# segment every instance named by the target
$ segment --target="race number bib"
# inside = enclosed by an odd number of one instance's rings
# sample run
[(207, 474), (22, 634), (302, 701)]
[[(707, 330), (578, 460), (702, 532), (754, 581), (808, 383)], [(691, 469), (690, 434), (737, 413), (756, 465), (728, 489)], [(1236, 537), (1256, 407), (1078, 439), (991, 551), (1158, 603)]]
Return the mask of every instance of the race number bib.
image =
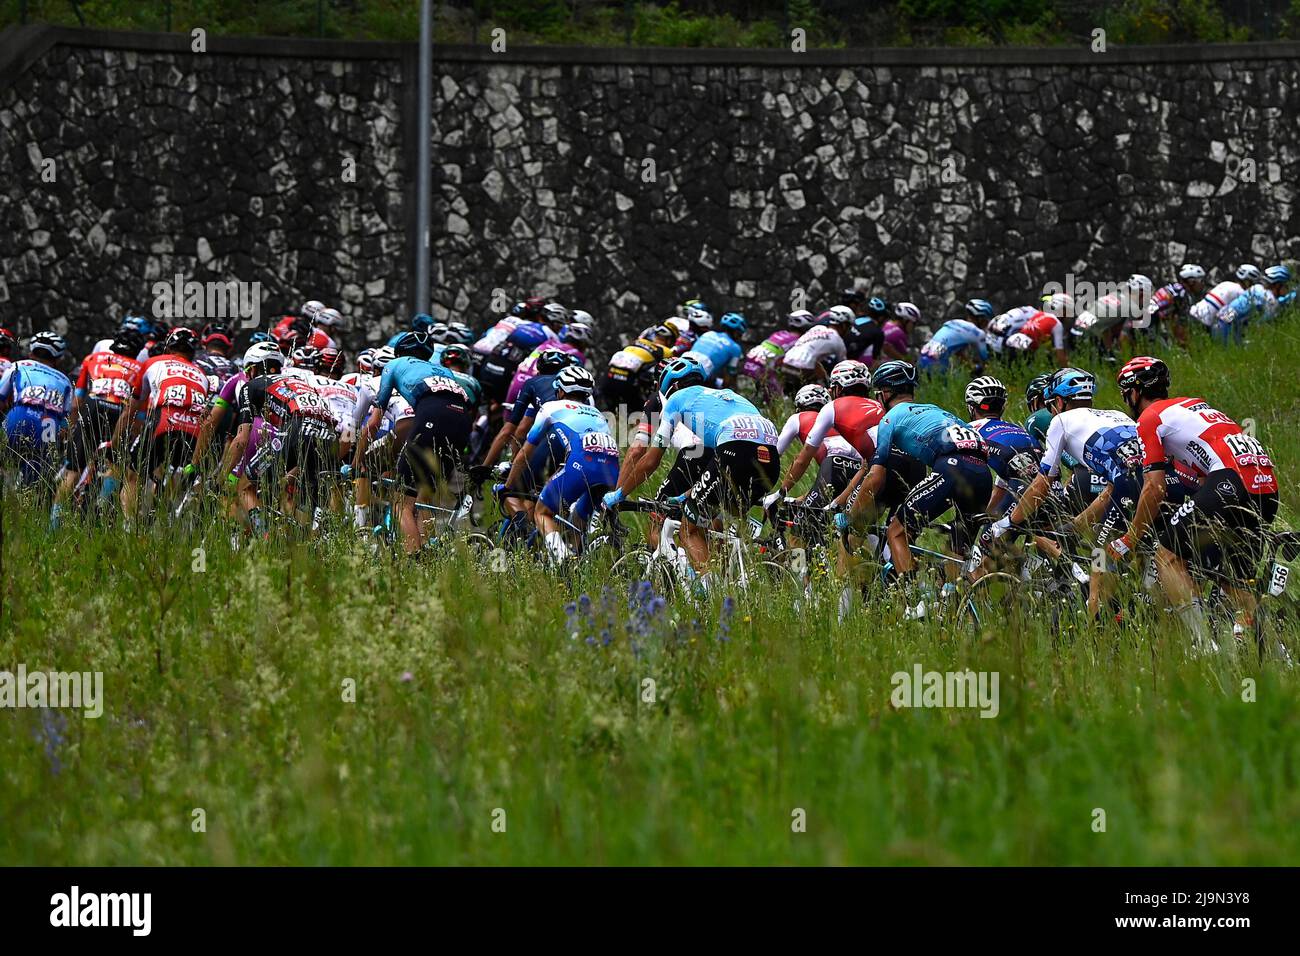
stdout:
[(618, 450), (616, 442), (610, 434), (603, 432), (589, 432), (582, 435), (582, 451), (587, 454), (617, 454)]
[(983, 446), (983, 442), (978, 433), (965, 425), (952, 425), (945, 432), (945, 438), (952, 448), (959, 452), (972, 452), (980, 450)]

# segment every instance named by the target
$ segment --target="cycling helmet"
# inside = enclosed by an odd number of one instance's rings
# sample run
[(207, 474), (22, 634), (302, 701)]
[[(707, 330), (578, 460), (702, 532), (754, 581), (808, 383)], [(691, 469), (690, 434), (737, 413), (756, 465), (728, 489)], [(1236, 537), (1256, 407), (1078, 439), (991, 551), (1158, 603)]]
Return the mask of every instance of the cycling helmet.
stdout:
[(846, 306), (842, 305), (837, 305), (826, 311), (835, 317), (828, 321), (832, 324), (851, 324), (857, 317), (853, 310)]
[(314, 372), (320, 370), (323, 358), (321, 350), (311, 346), (302, 346), (294, 349), (290, 356), (293, 367), (306, 369)]
[(844, 321), (829, 310), (825, 310), (817, 314), (815, 321), (815, 325), (822, 326), (826, 326)]
[(650, 331), (650, 339), (664, 341), (664, 344), (671, 344), (675, 342), (678, 334), (677, 330), (667, 323), (653, 327)]
[(546, 304), (545, 299), (539, 296), (531, 296), (526, 299), (523, 304), (523, 308), (519, 314), (526, 318), (537, 318), (543, 315), (543, 311)]
[(1285, 284), (1290, 282), (1292, 278), (1291, 270), (1285, 265), (1279, 264), (1266, 268), (1263, 274), (1268, 284)]
[(829, 383), (831, 388), (842, 390), (857, 386), (870, 387), (872, 378), (870, 371), (864, 363), (853, 360), (846, 360), (839, 363), (833, 368), (829, 377)]
[(203, 327), (201, 334), (201, 340), (204, 346), (214, 342), (223, 343), (228, 347), (233, 344), (233, 337), (228, 327), (223, 323), (209, 323)]
[(705, 302), (698, 298), (693, 298), (685, 301), (679, 308), (679, 310), (683, 316), (691, 309), (694, 308), (707, 312), (711, 315), (711, 311)]
[(918, 380), (917, 370), (911, 363), (900, 360), (892, 360), (884, 363), (877, 368), (871, 378), (871, 383), (874, 388), (887, 392), (905, 392), (910, 391), (916, 387)]
[(907, 321), (914, 322), (920, 322), (922, 317), (919, 309), (915, 304), (908, 302), (900, 302), (895, 305), (894, 311), (895, 315)]
[(1058, 398), (1068, 401), (1089, 400), (1095, 395), (1096, 381), (1092, 373), (1082, 369), (1072, 367), (1060, 368), (1053, 374), (1044, 394), (1048, 400)]
[(794, 404), (797, 411), (814, 410), (819, 410), (832, 400), (831, 396), (827, 388), (819, 384), (813, 383), (802, 387), (795, 393)]
[(856, 303), (861, 303), (865, 301), (865, 296), (863, 292), (856, 288), (849, 288), (842, 291), (840, 304), (850, 306)]
[(560, 341), (578, 346), (586, 346), (591, 344), (592, 332), (590, 327), (581, 323), (570, 323), (564, 327), (560, 334)]
[(985, 414), (1000, 412), (1005, 406), (1008, 391), (1005, 386), (998, 378), (990, 376), (981, 376), (972, 380), (965, 389), (964, 400), (968, 408), (974, 408)]
[(395, 356), (412, 356), (417, 358), (426, 359), (433, 353), (428, 341), (428, 336), (422, 333), (412, 331), (404, 333), (393, 343), (392, 348)]
[(197, 349), (198, 339), (192, 330), (184, 327), (177, 327), (169, 332), (163, 344), (163, 352), (178, 353), (193, 355)]
[(692, 358), (682, 357), (674, 359), (667, 363), (661, 376), (659, 390), (662, 395), (667, 397), (680, 388), (704, 383), (705, 377), (703, 368), (699, 362)]
[(449, 326), (445, 323), (437, 322), (429, 326), (424, 332), (430, 342), (441, 344), (445, 344), (453, 340)]
[(1206, 279), (1206, 272), (1200, 265), (1188, 263), (1181, 266), (1178, 273), (1178, 279), (1185, 281), (1202, 281)]
[(719, 327), (724, 331), (737, 337), (742, 336), (747, 332), (748, 327), (747, 322), (741, 314), (734, 312), (727, 312), (719, 319)]
[(1117, 383), (1123, 393), (1135, 388), (1144, 392), (1150, 389), (1167, 389), (1170, 384), (1170, 371), (1166, 363), (1158, 358), (1147, 356), (1138, 356), (1128, 361), (1120, 370), (1117, 376)]
[(787, 327), (792, 330), (803, 330), (808, 328), (815, 324), (816, 320), (812, 313), (806, 310), (796, 310), (789, 313), (786, 318)]
[(373, 366), (374, 348), (367, 348), (360, 351), (357, 357), (357, 368), (360, 373), (368, 375), (372, 372)]
[(148, 336), (153, 330), (152, 324), (145, 316), (129, 313), (123, 317), (121, 324), (121, 328), (131, 328), (138, 332), (143, 336)]
[(1131, 292), (1140, 294), (1146, 297), (1150, 296), (1153, 290), (1153, 284), (1150, 278), (1141, 274), (1132, 274), (1127, 281), (1127, 285)]
[(249, 340), (249, 345), (270, 342), (275, 342), (270, 333), (260, 330), (251, 334)]
[(878, 319), (885, 317), (889, 310), (887, 302), (883, 298), (873, 296), (866, 303), (867, 314)]
[(965, 305), (965, 310), (968, 315), (974, 318), (978, 318), (987, 319), (992, 317), (995, 312), (993, 305), (987, 300), (980, 298), (971, 298)]
[(555, 374), (569, 365), (570, 353), (557, 348), (552, 347), (542, 349), (538, 356), (536, 367), (538, 374)]
[(1062, 292), (1043, 296), (1042, 301), (1043, 310), (1059, 318), (1068, 318), (1074, 313), (1074, 307), (1072, 298), (1069, 294)]
[(476, 336), (472, 328), (463, 322), (452, 322), (447, 325), (454, 340), (459, 343), (469, 345), (475, 341)]
[(341, 324), (343, 321), (343, 316), (339, 311), (333, 308), (328, 307), (321, 310), (316, 315), (313, 320), (315, 324), (331, 328)]
[(245, 368), (252, 366), (259, 366), (269, 363), (275, 364), (278, 368), (284, 365), (284, 355), (273, 342), (261, 342), (249, 346), (242, 357)]
[(441, 355), (440, 360), (444, 367), (458, 371), (467, 372), (471, 366), (472, 359), (469, 348), (461, 343), (453, 343), (446, 346)]
[(428, 332), (435, 324), (435, 319), (430, 315), (426, 313), (416, 313), (411, 320), (411, 330), (418, 332)]
[(286, 326), (282, 326), (278, 323), (273, 327), (270, 334), (284, 347), (292, 346), (299, 336), (304, 330), (302, 326), (299, 322), (293, 322)]
[(1251, 264), (1242, 264), (1237, 269), (1235, 275), (1238, 282), (1243, 283), (1256, 283), (1262, 280), (1262, 274), (1258, 268)]
[[(0, 326), (0, 354), (9, 354), (18, 342), (11, 330)], [(119, 330), (119, 337), (123, 330)]]
[(713, 319), (711, 313), (701, 306), (691, 306), (686, 309), (686, 313), (685, 317), (689, 324), (693, 326), (697, 326), (704, 329), (711, 329), (713, 325)]
[(595, 384), (594, 377), (585, 367), (570, 365), (560, 371), (554, 381), (554, 386), (557, 396), (580, 396), (589, 397), (594, 390)]
[(1052, 373), (1046, 372), (1034, 376), (1026, 386), (1025, 399), (1030, 411), (1034, 411), (1044, 403), (1046, 398), (1046, 390), (1052, 380)]
[(524, 315), (527, 309), (527, 303), (520, 301), (514, 304), (510, 309), (508, 313), (509, 315), (518, 317)]
[(341, 349), (334, 347), (327, 347), (320, 350), (320, 371), (328, 377), (336, 377), (342, 373), (346, 362), (346, 355)]
[(299, 311), (300, 315), (310, 320), (314, 320), (321, 311), (325, 309), (324, 305), (321, 301), (315, 300), (308, 300), (302, 304)]
[(380, 375), (388, 363), (396, 357), (396, 353), (391, 346), (385, 345), (375, 350), (372, 359), (372, 373), (376, 375)]
[(144, 337), (137, 331), (130, 329), (119, 329), (109, 350), (122, 356), (136, 357), (144, 345)]
[(580, 323), (588, 326), (594, 328), (596, 322), (593, 316), (589, 312), (580, 309), (576, 309), (571, 311), (569, 318), (569, 323)]
[(564, 306), (558, 303), (551, 303), (542, 306), (542, 319), (545, 323), (562, 326), (569, 322), (570, 316), (569, 310)]

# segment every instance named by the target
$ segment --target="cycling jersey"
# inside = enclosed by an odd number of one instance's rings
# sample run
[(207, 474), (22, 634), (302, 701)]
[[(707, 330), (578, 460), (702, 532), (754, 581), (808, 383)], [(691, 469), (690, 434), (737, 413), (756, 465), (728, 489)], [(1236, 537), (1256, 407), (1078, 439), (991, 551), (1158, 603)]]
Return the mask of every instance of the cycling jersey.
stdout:
[(844, 457), (861, 458), (860, 453), (832, 427), (824, 432), (819, 443), (814, 445), (809, 440), (810, 433), (818, 420), (819, 411), (806, 410), (795, 413), (788, 418), (779, 435), (776, 444), (778, 454), (783, 455), (797, 437), (804, 444), (815, 448), (815, 461), (822, 462), (828, 454)]
[(932, 466), (937, 458), (948, 456), (966, 456), (979, 459), (987, 459), (988, 448), (976, 431), (949, 412), (934, 405), (911, 402), (900, 402), (884, 413), (877, 430), (875, 452), (871, 459), (872, 465), (887, 466), (892, 451), (896, 448), (904, 454), (928, 466)]
[(687, 444), (713, 448), (731, 441), (742, 441), (774, 446), (778, 437), (774, 424), (761, 415), (753, 404), (730, 389), (714, 389), (699, 384), (678, 389), (665, 401), (657, 430), (652, 438), (655, 447), (683, 447), (673, 437), (679, 425), (692, 434), (694, 440)]
[(836, 433), (855, 450), (860, 458), (870, 459), (875, 451), (875, 440), (871, 432), (880, 422), (884, 414), (883, 404), (873, 399), (852, 395), (847, 395), (833, 400), (821, 409), (806, 440), (807, 444), (818, 449), (828, 434)]
[(207, 401), (208, 379), (202, 370), (192, 362), (176, 354), (163, 354), (150, 359), (143, 366), (134, 397), (146, 403), (154, 426), (153, 433), (157, 436), (166, 432), (179, 431), (191, 435), (198, 435), (202, 413)]
[(921, 348), (919, 363), (920, 369), (946, 368), (954, 355), (972, 348), (976, 350), (981, 360), (988, 357), (988, 348), (983, 331), (972, 322), (962, 319), (955, 319), (945, 322)]
[(615, 353), (610, 359), (607, 369), (607, 374), (610, 378), (629, 380), (636, 379), (644, 370), (665, 359), (671, 354), (671, 349), (642, 337)]
[(72, 397), (72, 384), (63, 372), (30, 358), (9, 364), (0, 375), (0, 399), (11, 399), (14, 405), (5, 414), (5, 434), (10, 448), (24, 448), (20, 462), (20, 478), (23, 484), (31, 484), (38, 480), (44, 468), (57, 446), (58, 433), (62, 430)]
[(251, 423), (254, 417), (261, 417), (267, 426), (279, 432), (284, 432), (299, 419), (311, 423), (310, 436), (318, 438), (333, 438), (337, 430), (337, 423), (328, 404), (310, 383), (300, 378), (284, 376), (273, 377), (261, 376), (248, 382), (242, 393), (240, 423)]
[(785, 354), (782, 365), (786, 368), (802, 372), (812, 371), (820, 364), (834, 364), (847, 358), (847, 347), (839, 332), (828, 326), (814, 326), (803, 333)]
[(556, 399), (554, 385), (556, 373), (535, 376), (527, 381), (520, 390), (510, 411), (508, 419), (511, 424), (518, 425), (528, 417), (535, 417), (541, 406)]
[(1116, 410), (1077, 406), (1054, 416), (1047, 430), (1045, 451), (1040, 467), (1040, 473), (1052, 478), (1059, 477), (1063, 454), (1068, 454), (1089, 470), (1112, 483), (1133, 473), (1141, 463), (1136, 423), (1124, 413)]
[(75, 385), (76, 395), (119, 408), (128, 404), (138, 388), (144, 365), (132, 357), (118, 355), (112, 352), (93, 352), (84, 359), (80, 367)]
[[(1006, 342), (1008, 347), (1024, 350), (1033, 349), (1050, 339), (1053, 348), (1059, 350), (1065, 348), (1065, 328), (1063, 323), (1056, 315), (1035, 309), (1025, 320), (1017, 331), (1007, 337)], [(1015, 340), (1015, 336), (1023, 336), (1023, 341)]]
[(1007, 311), (993, 318), (989, 323), (984, 332), (984, 341), (988, 348), (995, 352), (1000, 352), (1008, 338), (1020, 330), (1028, 319), (1038, 310), (1032, 306), (1022, 306)]
[[(883, 330), (884, 343), (903, 353), (907, 352), (910, 345), (907, 331), (901, 324), (893, 320), (887, 320), (883, 325)], [(881, 356), (872, 356), (876, 358)]]
[(374, 402), (374, 395), (366, 385), (353, 385), (318, 375), (307, 381), (326, 403), (337, 424), (339, 437), (344, 444), (354, 443), (357, 432)]
[(1257, 284), (1234, 298), (1217, 313), (1216, 318), (1220, 323), (1240, 323), (1254, 316), (1266, 320), (1274, 317), (1279, 309), (1279, 304), (1275, 295), (1261, 284)]
[(706, 379), (711, 380), (737, 369), (744, 352), (741, 347), (728, 333), (717, 330), (711, 330), (699, 336), (684, 357), (693, 358), (703, 367)]
[(401, 356), (388, 362), (383, 371), (375, 401), (377, 405), (385, 407), (395, 391), (413, 407), (418, 404), (421, 397), (433, 391), (459, 392), (462, 399), (472, 404), (477, 404), (477, 388), (472, 399), (469, 393), (467, 383), (459, 378), (449, 369), (412, 356)]
[(1018, 493), (1029, 483), (1038, 472), (1038, 466), (1041, 449), (1037, 441), (1028, 431), (1013, 423), (997, 418), (983, 418), (970, 422), (970, 427), (976, 430), (989, 446), (988, 463), (997, 476), (995, 484), (999, 487), (1009, 488)]
[(1228, 280), (1219, 283), (1209, 290), (1201, 301), (1192, 306), (1190, 310), (1191, 316), (1206, 326), (1212, 326), (1222, 311), (1245, 292), (1244, 288), (1235, 281)]
[(1174, 282), (1156, 289), (1148, 306), (1146, 319), (1139, 325), (1137, 321), (1133, 323), (1134, 327), (1145, 327), (1150, 325), (1152, 319), (1158, 319), (1162, 322), (1167, 322), (1173, 319), (1184, 316), (1188, 313), (1191, 304), (1187, 289), (1179, 282)]
[(537, 374), (537, 363), (543, 349), (556, 349), (574, 357), (577, 365), (586, 365), (586, 358), (583, 352), (575, 346), (564, 342), (553, 342), (534, 349), (524, 360), (520, 362), (514, 374), (506, 396), (506, 403), (511, 404), (515, 401), (520, 391), (526, 382)]
[[(506, 315), (499, 320), (490, 329), (471, 346), (474, 352), (485, 355), (490, 355), (500, 346), (506, 342), (511, 332), (516, 328), (524, 324), (527, 320), (518, 316)], [(389, 344), (393, 344), (392, 339)]]
[(1227, 469), (1238, 474), (1248, 494), (1261, 494), (1279, 491), (1271, 457), (1259, 442), (1245, 433), (1237, 423), (1199, 398), (1169, 398), (1156, 401), (1147, 407), (1139, 417), (1137, 425), (1144, 470), (1167, 470), (1171, 462), (1191, 471), (1200, 479), (1211, 473)]
[(543, 404), (527, 437), (527, 442), (535, 447), (547, 445), (560, 467), (544, 488), (538, 500), (554, 513), (561, 514), (571, 505), (577, 505), (575, 516), (582, 520), (590, 516), (597, 493), (615, 487), (618, 479), (619, 458), (617, 444), (603, 415), (593, 405), (562, 399)]
[(885, 335), (881, 326), (868, 316), (860, 316), (851, 324), (845, 338), (847, 354), (867, 363), (880, 354), (885, 340)]
[(238, 368), (232, 359), (218, 353), (205, 351), (195, 357), (194, 362), (208, 377), (208, 397), (214, 397), (219, 394), (226, 381), (238, 372)]
[(759, 379), (768, 376), (781, 361), (788, 350), (799, 338), (799, 333), (791, 330), (778, 330), (770, 335), (765, 341), (753, 347), (747, 352), (741, 372), (748, 377)]

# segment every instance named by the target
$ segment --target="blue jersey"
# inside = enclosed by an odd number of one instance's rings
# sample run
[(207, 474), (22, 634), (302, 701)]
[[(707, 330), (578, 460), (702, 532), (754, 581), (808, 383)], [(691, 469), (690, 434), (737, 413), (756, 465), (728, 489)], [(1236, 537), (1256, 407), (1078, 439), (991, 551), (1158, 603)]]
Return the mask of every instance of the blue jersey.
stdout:
[(989, 446), (988, 462), (1000, 480), (1018, 490), (1025, 486), (1037, 474), (1041, 448), (1038, 442), (1028, 431), (1016, 424), (997, 418), (973, 420), (970, 424)]
[(988, 453), (987, 445), (976, 431), (951, 413), (934, 405), (903, 401), (889, 409), (881, 420), (877, 430), (877, 448), (870, 464), (886, 466), (893, 448), (931, 467), (937, 458), (958, 455), (986, 458)]
[(564, 399), (556, 399), (542, 405), (527, 438), (527, 442), (536, 447), (548, 442), (556, 459), (564, 461), (618, 458), (618, 448), (604, 415), (592, 405)]
[(508, 342), (528, 353), (550, 340), (554, 340), (555, 336), (547, 326), (536, 322), (526, 322), (511, 330), (507, 338)]
[[(742, 441), (775, 446), (778, 435), (774, 424), (763, 416), (751, 402), (730, 389), (716, 389), (696, 385), (678, 389), (664, 403), (659, 426), (651, 440), (656, 447), (683, 446), (689, 444), (701, 445), (706, 448), (714, 448), (732, 441)], [(686, 428), (696, 437), (694, 442), (673, 442), (673, 435), (678, 427)]]
[(699, 336), (686, 354), (698, 360), (704, 369), (706, 378), (711, 379), (738, 367), (744, 351), (739, 344), (726, 333), (718, 330), (711, 330)]
[(555, 399), (554, 381), (557, 373), (551, 373), (531, 377), (521, 388), (509, 415), (509, 422), (514, 425), (519, 425), (523, 420), (531, 415), (535, 418), (541, 406)]
[(376, 405), (385, 409), (395, 389), (413, 408), (426, 395), (432, 392), (446, 392), (449, 398), (458, 399), (473, 405), (477, 404), (477, 389), (472, 395), (450, 369), (410, 356), (401, 356), (388, 362), (382, 373)]
[(62, 371), (38, 361), (29, 359), (17, 361), (8, 366), (0, 377), (0, 400), (10, 399), (15, 407), (30, 409), (29, 414), (38, 414), (54, 418), (60, 424), (70, 408), (73, 389), (71, 381)]
[(981, 359), (987, 358), (988, 351), (983, 331), (972, 322), (962, 319), (954, 319), (944, 323), (921, 349), (921, 366), (926, 368), (935, 366), (946, 367), (952, 356), (973, 347)]

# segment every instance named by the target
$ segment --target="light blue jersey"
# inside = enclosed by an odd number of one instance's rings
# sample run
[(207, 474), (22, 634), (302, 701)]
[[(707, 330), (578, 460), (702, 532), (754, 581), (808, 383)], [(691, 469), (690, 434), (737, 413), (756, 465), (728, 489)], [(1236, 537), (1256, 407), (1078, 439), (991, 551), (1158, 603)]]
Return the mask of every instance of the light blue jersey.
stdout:
[(29, 359), (15, 362), (8, 366), (0, 378), (0, 400), (10, 399), (15, 407), (24, 407), (55, 418), (61, 423), (69, 410), (73, 388), (69, 378), (61, 371), (38, 361)]
[(703, 367), (706, 379), (711, 379), (738, 368), (743, 355), (743, 350), (739, 344), (726, 333), (718, 330), (710, 330), (699, 337), (685, 355), (697, 360)]
[(618, 457), (618, 448), (607, 421), (603, 414), (591, 404), (557, 398), (542, 405), (527, 436), (527, 442), (535, 447), (550, 441), (557, 458), (562, 461), (578, 456)]
[(877, 446), (871, 464), (886, 467), (893, 447), (930, 467), (938, 457), (964, 455), (987, 458), (987, 446), (977, 431), (951, 413), (935, 405), (910, 402), (902, 402), (892, 407), (880, 421), (877, 431)]
[[(450, 379), (456, 382), (456, 377), (450, 369), (410, 356), (401, 356), (388, 362), (383, 371), (376, 403), (379, 408), (386, 408), (394, 389), (413, 407), (427, 394), (434, 390), (431, 379)], [(466, 398), (474, 402), (478, 393), (471, 394), (467, 392)]]
[(944, 323), (921, 349), (919, 366), (923, 369), (936, 368), (946, 368), (952, 356), (973, 347), (981, 359), (987, 358), (988, 350), (983, 331), (972, 322), (962, 319), (953, 319)]
[(699, 384), (676, 390), (664, 404), (659, 426), (653, 438), (655, 447), (682, 446), (687, 443), (673, 441), (673, 434), (679, 427), (689, 430), (697, 439), (696, 443), (710, 449), (735, 440), (775, 446), (778, 437), (775, 425), (761, 414), (751, 402), (730, 389), (713, 389)]

